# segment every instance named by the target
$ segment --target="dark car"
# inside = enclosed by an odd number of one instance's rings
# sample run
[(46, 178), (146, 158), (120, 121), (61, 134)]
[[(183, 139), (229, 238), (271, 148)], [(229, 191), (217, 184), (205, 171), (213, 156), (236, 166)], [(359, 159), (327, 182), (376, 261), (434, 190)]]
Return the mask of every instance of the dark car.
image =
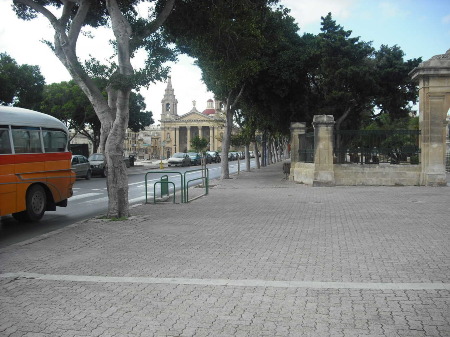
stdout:
[(89, 157), (89, 161), (91, 165), (92, 173), (94, 175), (101, 175), (102, 177), (106, 177), (107, 173), (105, 156), (101, 153), (94, 153)]
[(84, 178), (88, 180), (91, 178), (92, 172), (91, 168), (90, 163), (86, 157), (82, 155), (72, 155), (71, 166), (72, 170), (76, 175), (77, 178)]
[[(102, 177), (106, 177), (107, 175), (107, 171), (105, 155), (102, 153), (94, 153), (88, 159), (91, 165), (92, 175), (101, 175)], [(130, 158), (123, 157), (124, 162), (127, 168), (131, 167), (130, 162)]]
[(220, 163), (221, 162), (221, 158), (219, 153), (216, 151), (207, 151), (206, 153), (210, 155), (212, 159), (212, 162), (216, 163)]
[(189, 152), (187, 153), (189, 156), (191, 161), (191, 165), (200, 165), (201, 163), (201, 158), (200, 154), (193, 152)]
[(213, 161), (213, 159), (211, 155), (207, 152), (204, 155), (204, 156), (206, 164), (211, 164)]
[(169, 167), (173, 165), (174, 166), (190, 166), (191, 164), (191, 160), (188, 154), (179, 152), (180, 153), (176, 153), (168, 159), (168, 165)]

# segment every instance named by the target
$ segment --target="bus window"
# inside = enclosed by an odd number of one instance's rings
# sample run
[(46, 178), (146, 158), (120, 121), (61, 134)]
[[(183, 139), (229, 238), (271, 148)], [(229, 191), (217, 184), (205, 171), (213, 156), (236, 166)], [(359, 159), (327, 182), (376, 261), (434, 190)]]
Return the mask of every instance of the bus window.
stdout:
[(67, 135), (65, 132), (58, 130), (53, 130), (43, 129), (43, 134), (44, 148), (46, 153), (51, 152), (64, 152), (66, 149), (67, 139)]
[(0, 127), (0, 154), (11, 154), (12, 152), (9, 135), (9, 129)]
[(15, 153), (42, 153), (42, 146), (40, 138), (40, 132), (39, 128), (30, 128), (13, 128), (12, 133)]

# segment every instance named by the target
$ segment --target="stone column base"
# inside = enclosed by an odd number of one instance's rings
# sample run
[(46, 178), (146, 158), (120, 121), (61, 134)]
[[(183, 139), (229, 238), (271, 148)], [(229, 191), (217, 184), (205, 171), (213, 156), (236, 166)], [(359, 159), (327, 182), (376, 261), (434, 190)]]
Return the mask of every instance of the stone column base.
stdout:
[(333, 187), (335, 186), (335, 182), (334, 171), (322, 171), (318, 172), (315, 172), (313, 183), (312, 187)]
[(443, 187), (447, 186), (447, 178), (445, 172), (444, 174), (436, 173), (437, 174), (429, 173), (422, 173), (421, 176), (422, 185), (427, 186)]

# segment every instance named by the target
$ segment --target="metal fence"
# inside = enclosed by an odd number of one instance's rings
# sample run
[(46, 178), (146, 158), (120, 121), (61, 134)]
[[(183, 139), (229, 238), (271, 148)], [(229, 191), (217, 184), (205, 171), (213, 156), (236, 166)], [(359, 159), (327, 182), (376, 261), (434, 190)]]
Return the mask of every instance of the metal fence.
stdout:
[(335, 132), (334, 154), (337, 163), (349, 163), (372, 164), (384, 163), (399, 164), (404, 163), (419, 164), (420, 153), (419, 140), (420, 130), (340, 130)]
[(299, 161), (302, 162), (313, 163), (314, 161), (314, 152), (315, 146), (314, 148), (315, 138), (314, 140), (315, 135), (314, 132), (310, 132), (303, 134), (299, 135)]
[(447, 153), (446, 156), (446, 172), (449, 172), (450, 174), (450, 153)]

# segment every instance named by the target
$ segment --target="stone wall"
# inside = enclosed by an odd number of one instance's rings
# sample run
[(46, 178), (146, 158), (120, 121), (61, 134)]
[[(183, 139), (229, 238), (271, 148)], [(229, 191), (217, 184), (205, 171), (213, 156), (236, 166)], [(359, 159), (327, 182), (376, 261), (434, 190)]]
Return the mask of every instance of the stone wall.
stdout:
[(422, 63), (410, 73), (411, 78), (419, 83), (419, 125), (421, 132), (419, 139), (419, 146), (421, 150), (419, 165), (401, 165), (385, 164), (371, 165), (349, 164), (333, 164), (333, 133), (334, 117), (330, 115), (316, 115), (313, 120), (314, 132), (314, 163), (301, 163), (297, 154), (302, 145), (299, 141), (299, 135), (305, 132), (306, 128), (305, 123), (293, 123), (291, 129), (291, 147), (293, 153), (290, 178), (297, 182), (315, 186), (329, 186), (342, 185), (346, 186), (359, 185), (412, 186), (416, 185), (429, 186), (447, 186), (447, 181), (445, 169), (447, 144), (446, 145), (447, 118), (450, 107), (450, 49), (445, 54), (437, 55)]
[(335, 181), (336, 185), (347, 186), (363, 185), (370, 186), (418, 186), (420, 181), (421, 165), (393, 165), (389, 164), (369, 165), (347, 164), (339, 164), (334, 166)]

